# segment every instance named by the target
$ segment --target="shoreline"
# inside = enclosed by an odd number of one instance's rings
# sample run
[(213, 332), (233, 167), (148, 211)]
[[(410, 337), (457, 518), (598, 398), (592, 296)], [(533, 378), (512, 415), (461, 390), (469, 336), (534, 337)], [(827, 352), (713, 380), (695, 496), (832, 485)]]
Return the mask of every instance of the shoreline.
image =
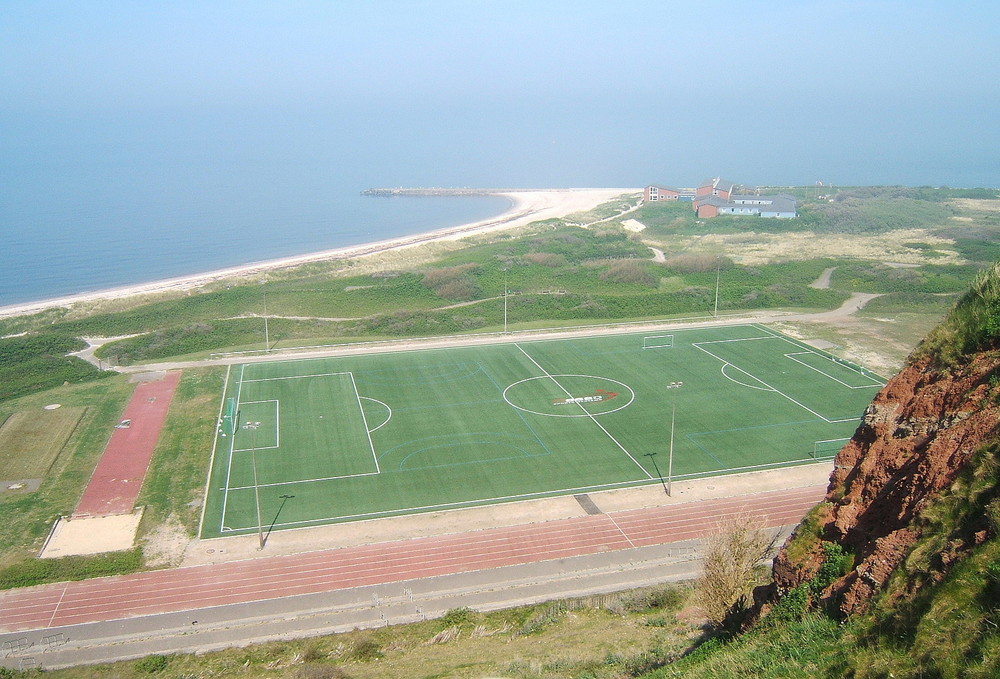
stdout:
[(477, 190), (483, 193), (504, 197), (511, 201), (510, 207), (499, 215), (484, 220), (407, 236), (245, 264), (206, 272), (33, 301), (0, 306), (0, 319), (32, 314), (56, 307), (69, 308), (76, 304), (138, 295), (191, 290), (232, 277), (243, 276), (290, 268), (309, 263), (360, 257), (441, 240), (453, 240), (479, 234), (519, 227), (540, 220), (562, 217), (570, 213), (584, 211), (624, 194), (640, 193), (641, 189), (631, 188)]

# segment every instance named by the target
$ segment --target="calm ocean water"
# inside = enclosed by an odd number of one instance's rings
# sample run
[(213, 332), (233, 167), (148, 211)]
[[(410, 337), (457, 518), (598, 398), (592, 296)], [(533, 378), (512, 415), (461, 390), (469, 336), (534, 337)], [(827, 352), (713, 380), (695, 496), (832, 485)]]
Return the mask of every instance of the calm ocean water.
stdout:
[[(505, 210), (505, 198), (374, 198), (359, 195), (364, 188), (390, 186), (568, 187), (641, 186), (650, 183), (689, 186), (716, 174), (747, 184), (801, 185), (820, 180), (837, 185), (886, 184), (973, 186), (1000, 186), (996, 126), (984, 126), (970, 142), (957, 143), (946, 111), (916, 108), (909, 118), (870, 119), (866, 113), (828, 104), (822, 135), (807, 114), (779, 125), (782, 144), (761, 146), (757, 140), (774, 137), (776, 125), (764, 104), (726, 99), (713, 105), (624, 107), (613, 98), (605, 108), (540, 102), (464, 103), (464, 99), (426, 104), (418, 98), (384, 101), (377, 97), (342, 101), (337, 106), (276, 108), (225, 106), (137, 111), (115, 104), (85, 112), (0, 108), (0, 306), (209, 271), (225, 267), (429, 231), (489, 217)], [(685, 134), (639, 134), (636, 130), (683, 129)]]
[(222, 168), (212, 171), (197, 167), (89, 168), (85, 173), (74, 167), (54, 168), (50, 165), (38, 173), (21, 172), (9, 178), (3, 188), (0, 216), (4, 242), (0, 257), (0, 306), (209, 271), (247, 263), (414, 234), (488, 218), (505, 210), (510, 202), (502, 197), (405, 197), (383, 198), (358, 195), (367, 186), (330, 184), (320, 175), (306, 171), (260, 172)]

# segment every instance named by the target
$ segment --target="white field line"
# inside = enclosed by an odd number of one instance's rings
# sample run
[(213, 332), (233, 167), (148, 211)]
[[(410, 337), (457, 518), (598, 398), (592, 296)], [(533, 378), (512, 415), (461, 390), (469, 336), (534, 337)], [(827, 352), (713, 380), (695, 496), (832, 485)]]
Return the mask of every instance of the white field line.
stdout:
[(387, 404), (379, 400), (373, 398), (367, 397), (359, 397), (360, 399), (365, 400), (371, 401), (379, 404), (386, 408), (388, 412), (388, 416), (385, 421), (370, 431), (369, 433), (373, 433), (387, 424), (391, 420), (393, 413), (391, 407)]
[[(227, 464), (227, 471), (225, 484), (223, 490), (223, 499), (220, 520), (220, 531), (225, 528), (226, 513), (230, 486), (235, 438), (236, 433), (234, 429), (233, 433), (230, 437), (230, 446), (229, 456)], [(239, 415), (240, 402), (243, 380), (246, 364), (242, 364), (240, 371), (240, 378), (237, 386), (236, 401), (236, 411), (235, 416)]]
[[(577, 403), (581, 409), (611, 440), (620, 449), (652, 480), (654, 478), (632, 455), (623, 445), (618, 442), (596, 418), (593, 414), (586, 410), (584, 404)], [(530, 356), (520, 345), (515, 343), (515, 345), (529, 360), (561, 389), (569, 398), (573, 398), (572, 394), (567, 390), (547, 371)]]
[(739, 367), (733, 364), (724, 361), (721, 370), (721, 374), (734, 383), (750, 388), (765, 391), (773, 391), (769, 388), (745, 383), (747, 382), (742, 382), (728, 375), (726, 371), (727, 368), (733, 368), (743, 373), (752, 379), (759, 381), (757, 378)]
[(849, 389), (869, 389), (876, 386), (882, 386), (878, 383), (866, 385), (858, 386), (853, 386), (833, 376), (818, 368), (796, 358), (795, 356), (804, 354), (807, 355), (816, 355), (825, 358), (821, 355), (814, 352), (803, 351), (801, 352), (785, 354), (783, 355), (789, 359), (821, 374), (833, 381)]
[(353, 372), (346, 373), (350, 376), (352, 386), (354, 390), (356, 398), (356, 402), (359, 409), (371, 452), (373, 460), (375, 464), (376, 473), (381, 473), (380, 466), (377, 459), (377, 456), (371, 436), (371, 431), (370, 431), (358, 391), (354, 377)]
[[(779, 333), (775, 333), (767, 328), (758, 325), (760, 330), (770, 334), (773, 337), (781, 340), (802, 351), (797, 353), (811, 353), (829, 360), (830, 356), (819, 352), (799, 341)], [(876, 383), (866, 387), (849, 387), (852, 388), (870, 388), (870, 386), (885, 386), (885, 381), (876, 379), (870, 375), (865, 375), (863, 367), (855, 371), (852, 365), (838, 364), (858, 373)]]
[(776, 393), (827, 423), (838, 423), (852, 421), (857, 418), (845, 418), (834, 420), (829, 419), (761, 379), (760, 378), (714, 354), (700, 345), (703, 343), (693, 343), (692, 345), (727, 365), (731, 365), (742, 372), (755, 379)]
[(324, 373), (301, 375), (278, 377), (261, 378), (246, 380), (246, 382), (263, 382), (285, 380), (299, 379), (348, 375), (352, 373), (348, 372), (336, 372), (334, 373)]
[[(346, 372), (311, 375), (309, 377), (349, 376), (354, 390), (364, 427), (366, 431), (369, 443), (369, 447), (375, 464), (375, 471), (325, 477), (320, 477), (258, 484), (258, 487), (270, 487), (292, 485), (300, 483), (306, 483), (368, 476), (380, 474), (381, 470), (376, 457), (373, 444), (364, 412), (353, 376), (351, 371)], [(247, 404), (254, 403), (275, 403), (275, 421), (280, 423), (279, 417), (280, 411), (280, 401), (276, 399), (269, 399), (260, 401), (246, 402)], [(280, 448), (280, 425), (275, 428), (275, 446), (258, 446), (255, 450), (263, 450)], [(255, 486), (230, 487), (229, 490), (246, 490)], [(247, 452), (253, 449), (235, 449), (235, 452)], [(266, 380), (247, 380), (251, 381), (268, 381)]]
[(248, 401), (243, 403), (244, 405), (274, 403), (274, 420), (275, 424), (274, 431), (274, 441), (273, 445), (259, 445), (255, 448), (233, 449), (233, 452), (246, 452), (252, 450), (267, 450), (280, 448), (280, 401), (277, 399), (268, 399), (259, 401)]
[[(297, 521), (276, 523), (274, 527), (295, 527), (327, 522), (359, 520), (421, 512), (454, 510), (500, 502), (528, 500), (540, 497), (553, 497), (591, 491), (606, 490), (618, 487), (649, 485), (654, 479), (643, 479), (635, 481), (628, 481), (608, 484), (579, 487), (493, 497), (389, 510), (326, 517)], [(817, 460), (810, 457), (786, 461), (727, 468), (720, 470), (726, 474), (733, 472), (742, 472), (784, 466), (799, 466), (805, 464), (815, 464)], [(717, 470), (673, 475), (675, 479), (720, 476)], [(225, 528), (221, 533), (236, 533), (254, 530), (256, 526), (249, 526), (245, 528)]]
[[(591, 491), (612, 489), (618, 487), (647, 485), (656, 479), (641, 479), (637, 480), (563, 489), (558, 489), (529, 493), (508, 495), (396, 509), (319, 518), (290, 522), (278, 523), (274, 526), (286, 527), (336, 521), (356, 520), (391, 515), (405, 515), (410, 513), (456, 509), (502, 502), (525, 500), (541, 497), (554, 497)], [(227, 533), (248, 531), (256, 528), (255, 525), (237, 529), (227, 528), (221, 531)], [(808, 462), (816, 462), (810, 458)]]
[(693, 347), (702, 344), (708, 344), (727, 343), (742, 342), (758, 340), (763, 340), (774, 339), (778, 336), (763, 336), (759, 337), (737, 338), (732, 339), (714, 340), (709, 340), (692, 343)]
[[(379, 471), (373, 472), (365, 472), (325, 477), (320, 477), (305, 479), (299, 479), (258, 484), (259, 488), (268, 487), (276, 487), (308, 483), (354, 478), (380, 475)], [(245, 486), (234, 487), (230, 490), (245, 490), (254, 488), (253, 484)]]
[[(204, 496), (205, 500), (202, 504), (202, 510), (198, 530), (198, 536), (202, 534), (208, 504), (207, 499), (211, 490), (211, 486), (212, 472), (214, 468), (214, 461), (218, 447), (219, 433), (217, 430), (212, 447), (206, 480)], [(226, 375), (223, 388), (222, 396), (217, 417), (217, 422), (221, 422), (225, 403), (225, 398), (232, 369), (230, 365), (226, 371)]]

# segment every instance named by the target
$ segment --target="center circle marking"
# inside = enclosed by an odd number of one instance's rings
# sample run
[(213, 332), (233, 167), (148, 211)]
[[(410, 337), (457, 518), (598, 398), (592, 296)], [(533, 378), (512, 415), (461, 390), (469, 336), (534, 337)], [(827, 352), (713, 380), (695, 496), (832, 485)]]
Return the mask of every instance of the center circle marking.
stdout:
[[(505, 388), (502, 395), (505, 402), (512, 407), (525, 412), (542, 416), (568, 418), (594, 417), (613, 413), (628, 407), (635, 399), (635, 393), (628, 385), (613, 379), (588, 375), (572, 374), (537, 376), (524, 379), (511, 384)], [(558, 380), (558, 378), (581, 378), (607, 382), (620, 386), (628, 393), (628, 400), (617, 408), (596, 413), (582, 412), (575, 414), (561, 414), (534, 410), (514, 403), (508, 396), (508, 392), (519, 385), (536, 380)]]

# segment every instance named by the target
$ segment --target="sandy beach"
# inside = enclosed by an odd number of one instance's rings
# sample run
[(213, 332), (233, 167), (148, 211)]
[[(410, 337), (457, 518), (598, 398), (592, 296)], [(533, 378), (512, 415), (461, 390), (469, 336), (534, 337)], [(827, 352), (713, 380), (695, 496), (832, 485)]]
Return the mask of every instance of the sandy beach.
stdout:
[(400, 248), (409, 247), (438, 240), (457, 239), (477, 234), (523, 226), (535, 221), (562, 217), (575, 212), (585, 211), (623, 194), (638, 194), (641, 188), (574, 188), (570, 189), (550, 189), (490, 191), (491, 195), (503, 196), (511, 201), (509, 209), (496, 217), (471, 223), (415, 235), (271, 260), (267, 260), (203, 273), (0, 307), (0, 318), (36, 313), (54, 307), (70, 307), (75, 304), (135, 295), (190, 290), (228, 278), (248, 275), (292, 267), (313, 262), (361, 257)]

